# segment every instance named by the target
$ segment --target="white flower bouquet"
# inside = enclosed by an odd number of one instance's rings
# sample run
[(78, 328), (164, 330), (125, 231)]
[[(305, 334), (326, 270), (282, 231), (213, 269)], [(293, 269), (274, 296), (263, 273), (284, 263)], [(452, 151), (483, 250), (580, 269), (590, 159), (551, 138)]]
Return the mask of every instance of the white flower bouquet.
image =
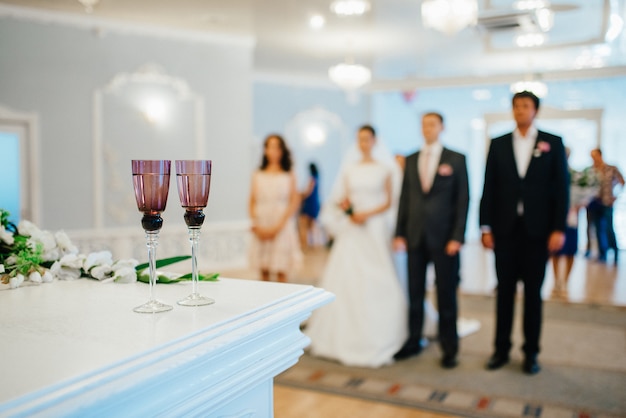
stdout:
[(599, 179), (593, 168), (589, 167), (581, 171), (570, 170), (570, 198), (571, 206), (576, 207), (587, 206), (594, 197), (598, 196), (600, 185)]
[[(9, 221), (9, 212), (0, 208), (0, 282), (13, 288), (17, 288), (25, 282), (32, 284), (48, 283), (54, 280), (75, 280), (81, 278), (89, 278), (101, 281), (113, 281), (118, 283), (149, 282), (147, 270), (148, 264), (140, 264), (134, 259), (114, 260), (110, 251), (101, 251), (82, 255), (64, 231), (53, 233), (42, 230), (29, 221), (21, 220), (17, 226)], [(191, 273), (183, 275), (158, 272), (158, 283), (172, 283), (191, 279)], [(157, 261), (157, 269), (187, 259), (191, 256), (179, 256)], [(217, 280), (218, 274), (199, 274), (199, 280)]]

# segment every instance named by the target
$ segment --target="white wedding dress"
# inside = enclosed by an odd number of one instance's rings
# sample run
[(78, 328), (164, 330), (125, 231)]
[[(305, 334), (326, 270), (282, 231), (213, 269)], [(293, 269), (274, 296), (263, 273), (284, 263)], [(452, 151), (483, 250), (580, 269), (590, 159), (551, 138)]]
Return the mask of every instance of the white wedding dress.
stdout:
[(356, 212), (372, 209), (383, 204), (386, 198), (385, 183), (392, 170), (389, 166), (378, 162), (360, 163), (351, 164), (343, 170), (338, 188), (323, 209), (320, 219), (329, 232), (335, 237), (327, 264), (319, 286), (335, 294), (335, 301), (315, 311), (309, 321), (305, 333), (312, 339), (310, 351), (313, 355), (336, 360), (347, 366), (377, 367), (392, 363), (394, 354), (401, 348), (407, 337), (407, 303), (405, 293), (396, 273), (391, 248), (392, 232), (390, 222), (393, 217), (386, 213), (371, 217), (362, 225), (354, 224), (337, 206), (337, 196), (347, 196)]

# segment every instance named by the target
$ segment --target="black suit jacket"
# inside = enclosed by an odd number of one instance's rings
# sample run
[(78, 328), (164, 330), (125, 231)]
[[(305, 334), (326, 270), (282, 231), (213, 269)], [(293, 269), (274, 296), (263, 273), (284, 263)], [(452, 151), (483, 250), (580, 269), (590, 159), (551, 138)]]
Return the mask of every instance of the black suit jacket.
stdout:
[(409, 248), (417, 248), (425, 236), (429, 247), (436, 249), (443, 249), (448, 241), (453, 240), (464, 242), (464, 238), (469, 200), (469, 193), (467, 169), (464, 155), (444, 148), (441, 155), (437, 171), (430, 190), (426, 194), (422, 189), (418, 169), (418, 152), (407, 157), (406, 162), (399, 205), (396, 232), (396, 236), (405, 238)]
[[(507, 236), (513, 232), (518, 213), (518, 202), (522, 201), (524, 222), (528, 235), (535, 237), (547, 237), (552, 231), (564, 231), (569, 200), (569, 179), (563, 143), (560, 137), (545, 132), (539, 131), (531, 160), (524, 178), (520, 178), (517, 169), (513, 147), (513, 137), (512, 133), (496, 138), (491, 141), (486, 163), (484, 189), (480, 205), (480, 225), (490, 227), (494, 236)], [(541, 148), (536, 144), (543, 142)]]

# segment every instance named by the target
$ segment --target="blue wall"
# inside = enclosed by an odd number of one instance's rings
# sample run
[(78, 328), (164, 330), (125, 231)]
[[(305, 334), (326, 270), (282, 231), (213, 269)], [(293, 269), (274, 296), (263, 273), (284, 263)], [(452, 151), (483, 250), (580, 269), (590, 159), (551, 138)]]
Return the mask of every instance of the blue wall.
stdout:
[[(337, 89), (330, 88), (308, 87), (267, 82), (255, 82), (253, 90), (254, 116), (253, 128), (255, 139), (252, 166), (258, 166), (262, 153), (262, 143), (266, 135), (273, 133), (283, 134), (293, 153), (300, 189), (304, 189), (306, 184), (308, 162), (315, 162), (318, 166), (320, 174), (320, 191), (322, 199), (329, 193), (337, 172), (342, 156), (355, 139), (356, 131), (361, 124), (370, 123), (370, 97), (366, 95), (352, 97)], [(315, 124), (325, 129), (328, 135), (324, 144), (314, 145), (308, 143), (302, 131), (309, 124)]]

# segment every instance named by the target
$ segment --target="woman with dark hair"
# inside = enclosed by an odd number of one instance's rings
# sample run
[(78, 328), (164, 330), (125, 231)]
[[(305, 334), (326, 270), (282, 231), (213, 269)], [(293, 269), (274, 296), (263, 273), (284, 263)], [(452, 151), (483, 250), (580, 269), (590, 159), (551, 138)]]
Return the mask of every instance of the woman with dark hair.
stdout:
[(309, 244), (309, 234), (311, 234), (320, 210), (319, 187), (319, 173), (315, 163), (310, 163), (309, 166), (310, 177), (307, 189), (302, 195), (302, 205), (299, 220), (299, 227), (301, 247), (303, 249), (307, 248)]
[(270, 281), (270, 273), (276, 273), (278, 282), (286, 282), (288, 274), (292, 271), (301, 255), (298, 240), (294, 214), (298, 210), (300, 199), (296, 187), (295, 175), (292, 170), (291, 154), (283, 138), (276, 134), (271, 134), (265, 138), (263, 156), (260, 168), (253, 173), (249, 206), (253, 235), (250, 254), (251, 265), (259, 270), (263, 281)]

